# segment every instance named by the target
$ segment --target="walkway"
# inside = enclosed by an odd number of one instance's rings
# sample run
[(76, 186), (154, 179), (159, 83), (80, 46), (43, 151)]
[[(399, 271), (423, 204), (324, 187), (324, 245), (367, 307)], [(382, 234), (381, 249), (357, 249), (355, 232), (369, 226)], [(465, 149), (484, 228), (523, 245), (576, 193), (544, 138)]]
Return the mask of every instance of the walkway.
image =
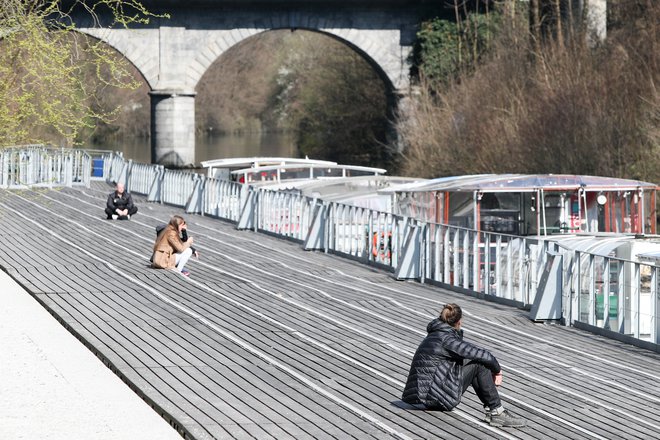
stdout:
[(0, 374), (0, 439), (59, 440), (86, 439), (103, 440), (175, 440), (181, 438), (169, 424), (131, 390), (91, 352), (87, 349), (33, 298), (4, 272), (0, 271), (0, 284), (2, 288), (2, 300), (0, 304)]
[[(144, 399), (161, 412), (185, 438), (205, 439), (492, 438), (640, 438), (654, 438), (660, 429), (660, 355), (569, 328), (530, 323), (525, 312), (413, 282), (398, 282), (387, 274), (342, 258), (302, 250), (299, 244), (248, 231), (237, 231), (232, 224), (206, 217), (188, 216), (189, 229), (202, 256), (190, 263), (191, 278), (147, 267), (156, 227), (181, 210), (137, 199), (141, 211), (129, 222), (104, 221), (103, 204), (110, 187), (96, 182), (91, 189), (70, 189), (11, 192), (0, 190), (1, 232), (0, 265), (40, 301)], [(408, 407), (399, 400), (413, 352), (425, 333), (426, 325), (445, 302), (457, 302), (464, 307), (466, 338), (492, 350), (504, 368), (503, 401), (515, 413), (530, 421), (525, 429), (497, 429), (484, 423), (481, 407), (472, 391), (467, 393), (461, 406), (451, 413), (428, 412)]]

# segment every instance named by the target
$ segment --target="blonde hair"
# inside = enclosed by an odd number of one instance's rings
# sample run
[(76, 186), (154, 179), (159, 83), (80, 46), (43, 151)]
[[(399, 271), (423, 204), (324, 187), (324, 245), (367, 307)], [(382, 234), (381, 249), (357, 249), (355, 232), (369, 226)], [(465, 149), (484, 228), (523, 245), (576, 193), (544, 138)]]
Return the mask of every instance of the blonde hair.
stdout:
[(462, 311), (461, 307), (454, 303), (449, 303), (444, 306), (440, 314), (440, 319), (444, 322), (453, 327), (461, 320), (462, 316)]

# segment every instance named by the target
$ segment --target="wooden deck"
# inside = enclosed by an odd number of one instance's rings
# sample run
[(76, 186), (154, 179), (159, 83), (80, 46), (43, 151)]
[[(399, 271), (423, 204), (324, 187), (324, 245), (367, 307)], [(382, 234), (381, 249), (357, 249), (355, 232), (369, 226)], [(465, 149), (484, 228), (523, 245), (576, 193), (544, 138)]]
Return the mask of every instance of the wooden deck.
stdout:
[[(188, 439), (376, 439), (504, 438), (527, 439), (565, 438), (648, 439), (660, 436), (660, 354), (557, 325), (534, 324), (526, 318), (526, 312), (413, 282), (394, 281), (391, 275), (340, 257), (305, 251), (296, 243), (249, 231), (237, 231), (232, 224), (208, 217), (186, 216), (201, 259), (189, 262), (190, 279), (169, 271), (151, 269), (148, 262), (157, 226), (181, 209), (149, 203), (134, 195), (140, 211), (131, 221), (106, 221), (103, 209), (109, 186), (96, 182), (91, 188), (0, 192), (0, 265)], [(470, 389), (457, 409), (448, 413), (412, 409), (399, 400), (414, 350), (425, 335), (426, 326), (445, 302), (458, 302), (464, 309), (465, 338), (490, 349), (502, 364), (505, 379), (500, 391), (505, 404), (512, 412), (529, 420), (524, 429), (495, 429), (484, 423), (481, 405)]]

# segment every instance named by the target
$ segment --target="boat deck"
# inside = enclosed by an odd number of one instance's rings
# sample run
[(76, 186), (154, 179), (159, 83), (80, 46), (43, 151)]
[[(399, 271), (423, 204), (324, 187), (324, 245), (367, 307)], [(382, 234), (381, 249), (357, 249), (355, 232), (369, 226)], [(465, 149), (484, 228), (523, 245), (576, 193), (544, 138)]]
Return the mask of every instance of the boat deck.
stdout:
[[(0, 190), (1, 236), (0, 265), (186, 438), (203, 439), (436, 439), (443, 438), (582, 439), (589, 438), (654, 439), (660, 431), (660, 354), (566, 327), (531, 322), (524, 311), (414, 282), (396, 281), (390, 274), (337, 256), (304, 251), (298, 243), (235, 228), (233, 224), (208, 217), (185, 215), (179, 207), (148, 203), (134, 194), (140, 212), (129, 221), (107, 221), (102, 210), (111, 187), (95, 181), (90, 188), (43, 189), (16, 191)], [(426, 325), (448, 301), (463, 306), (465, 338), (492, 351), (503, 366), (504, 382), (500, 390), (503, 402), (513, 413), (528, 420), (528, 426), (521, 429), (493, 428), (483, 421), (483, 409), (471, 389), (453, 412), (424, 411), (402, 403), (400, 397), (413, 353), (425, 334)], [(189, 279), (171, 271), (150, 269), (149, 259), (157, 225), (167, 222), (172, 214), (184, 214), (201, 257), (188, 263)]]

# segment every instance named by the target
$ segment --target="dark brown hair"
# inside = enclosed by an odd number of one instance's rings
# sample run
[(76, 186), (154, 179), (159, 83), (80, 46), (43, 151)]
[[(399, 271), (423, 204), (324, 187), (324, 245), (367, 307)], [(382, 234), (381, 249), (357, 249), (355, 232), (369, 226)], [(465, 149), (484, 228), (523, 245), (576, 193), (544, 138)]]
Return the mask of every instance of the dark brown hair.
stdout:
[(169, 223), (169, 225), (171, 225), (178, 233), (178, 226), (184, 223), (185, 223), (185, 221), (182, 216), (177, 215), (173, 215)]
[(157, 236), (153, 249), (154, 253), (162, 239), (166, 236), (168, 230), (172, 230), (176, 231), (178, 236), (178, 229), (179, 225), (186, 223), (182, 216), (174, 215), (170, 220), (167, 226), (161, 230)]
[(444, 322), (453, 327), (455, 326), (457, 322), (461, 320), (462, 316), (462, 311), (461, 307), (454, 303), (449, 303), (444, 306), (440, 314), (440, 319)]

